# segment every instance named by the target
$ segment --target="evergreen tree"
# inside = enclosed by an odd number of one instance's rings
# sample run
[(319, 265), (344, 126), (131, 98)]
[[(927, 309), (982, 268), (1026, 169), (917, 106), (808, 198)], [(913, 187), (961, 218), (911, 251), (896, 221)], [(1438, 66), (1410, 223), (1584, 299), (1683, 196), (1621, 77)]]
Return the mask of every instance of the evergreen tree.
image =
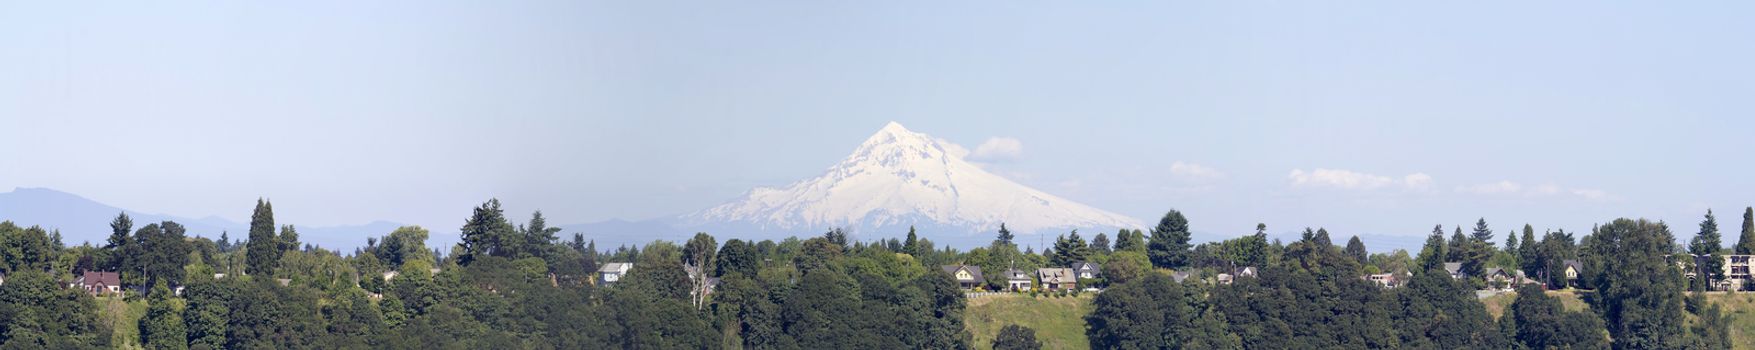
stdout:
[(1539, 247), (1533, 233), (1533, 229), (1530, 225), (1526, 224), (1523, 231), (1518, 253), (1520, 266), (1527, 276), (1534, 278), (1545, 278), (1545, 263), (1539, 259)]
[(483, 257), (490, 256), (504, 256), (516, 249), (505, 249), (510, 245), (523, 242), (513, 239), (517, 232), (505, 218), (500, 202), (496, 199), (491, 199), (480, 206), (473, 209), (473, 213), (461, 230), (461, 238), (462, 254), (457, 257), (459, 264), (466, 266)]
[(1442, 225), (1437, 225), (1416, 258), (1418, 270), (1415, 273), (1424, 273), (1435, 270), (1442, 271), (1446, 256), (1445, 248), (1446, 244), (1443, 234)]
[(104, 247), (106, 258), (100, 269), (106, 271), (120, 271), (130, 254), (127, 244), (131, 241), (130, 234), (133, 224), (131, 218), (124, 212), (119, 214), (110, 224), (112, 231)]
[(1478, 220), (1471, 234), (1471, 236), (1475, 241), (1491, 246), (1494, 234), (1485, 221), (1483, 217)]
[(1734, 250), (1734, 254), (1744, 255), (1755, 254), (1755, 207), (1747, 207), (1743, 216), (1741, 232), (1738, 242)]
[(232, 243), (229, 238), (228, 231), (222, 231), (220, 239), (217, 243), (217, 248), (220, 253), (229, 253), (232, 249)]
[(1054, 248), (1054, 252), (1050, 259), (1050, 264), (1055, 267), (1070, 267), (1074, 262), (1087, 261), (1088, 248), (1085, 241), (1073, 230), (1069, 236), (1058, 236)]
[(1161, 268), (1181, 269), (1189, 264), (1190, 234), (1188, 221), (1179, 211), (1171, 210), (1166, 214), (1152, 230), (1148, 245), (1148, 255), (1154, 266)]
[(1343, 252), (1343, 254), (1353, 259), (1362, 265), (1368, 264), (1368, 260), (1369, 254), (1361, 239), (1355, 234), (1349, 241)]
[(921, 253), (915, 248), (918, 244), (918, 238), (916, 232), (915, 227), (911, 225), (903, 243), (903, 252), (912, 256), (918, 257)]
[(998, 350), (1036, 350), (1042, 348), (1042, 343), (1036, 339), (1036, 332), (1033, 328), (1023, 327), (1015, 324), (1011, 324), (1002, 328), (995, 338), (993, 345), (993, 349)]
[(1710, 208), (1706, 214), (1704, 220), (1700, 223), (1697, 235), (1690, 240), (1688, 250), (1691, 255), (1696, 257), (1698, 276), (1696, 284), (1697, 290), (1705, 290), (1710, 289), (1712, 284), (1724, 278), (1723, 268), (1724, 262), (1720, 250), (1722, 245), (1721, 238), (1715, 218)]
[(1091, 240), (1091, 247), (1095, 253), (1107, 254), (1112, 252), (1110, 241), (1106, 234), (1100, 232)]
[(1135, 230), (1122, 229), (1118, 231), (1117, 238), (1114, 249), (1116, 251), (1132, 251), (1145, 253), (1147, 249), (1143, 232)]
[(1506, 248), (1504, 248), (1504, 252), (1509, 253), (1514, 260), (1518, 255), (1518, 232), (1514, 230), (1510, 234), (1506, 234)]
[(1014, 236), (1004, 223), (1002, 222), (998, 231), (998, 234), (994, 243), (995, 246), (1002, 245), (1010, 245), (1015, 244), (1014, 240)]
[(294, 225), (282, 225), (280, 234), (277, 237), (277, 242), (282, 253), (299, 250), (301, 244), (299, 241), (299, 235)]
[(249, 240), (246, 247), (246, 274), (266, 276), (271, 276), (279, 263), (280, 251), (274, 229), (275, 229), (271, 203), (265, 200), (259, 199), (253, 213), (250, 225)]

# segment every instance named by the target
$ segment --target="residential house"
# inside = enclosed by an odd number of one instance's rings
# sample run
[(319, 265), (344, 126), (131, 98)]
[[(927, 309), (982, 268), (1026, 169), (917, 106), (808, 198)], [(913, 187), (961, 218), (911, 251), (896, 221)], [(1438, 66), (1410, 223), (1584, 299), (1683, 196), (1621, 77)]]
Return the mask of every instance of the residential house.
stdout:
[(1079, 278), (1084, 279), (1093, 279), (1101, 277), (1101, 272), (1098, 264), (1089, 262), (1074, 262), (1071, 267)]
[(87, 292), (93, 295), (114, 294), (119, 294), (123, 291), (119, 278), (119, 274), (115, 272), (101, 272), (87, 271), (75, 280), (74, 285), (78, 288)]
[(1002, 272), (1007, 280), (1007, 291), (1027, 291), (1033, 289), (1034, 281), (1030, 275), (1025, 271), (1014, 269), (1008, 269)]
[(1577, 281), (1582, 277), (1583, 267), (1581, 262), (1577, 260), (1563, 260), (1564, 272), (1567, 286), (1576, 286), (1578, 285)]
[(1055, 291), (1076, 289), (1077, 285), (1077, 277), (1073, 270), (1069, 268), (1042, 268), (1037, 270), (1037, 276), (1044, 290)]
[(1399, 285), (1398, 280), (1393, 273), (1383, 273), (1379, 274), (1374, 274), (1363, 276), (1363, 279), (1379, 284), (1382, 288), (1394, 288)]
[(601, 276), (600, 283), (604, 285), (612, 285), (619, 281), (632, 267), (633, 263), (605, 263), (600, 267), (599, 272)]
[(399, 275), (399, 272), (394, 270), (390, 271), (382, 273), (382, 279), (387, 282), (395, 278)]
[(1172, 278), (1174, 282), (1181, 283), (1194, 275), (1190, 272), (1184, 271), (1178, 271), (1171, 274), (1171, 278)]
[(1516, 288), (1517, 277), (1507, 270), (1495, 267), (1484, 270), (1484, 278), (1488, 283), (1486, 288), (1497, 288), (1503, 290), (1512, 290)]
[(1454, 279), (1462, 279), (1468, 277), (1461, 269), (1462, 264), (1459, 262), (1452, 262), (1448, 263), (1444, 263), (1443, 267), (1448, 274)]
[(1231, 284), (1238, 278), (1255, 278), (1258, 274), (1258, 269), (1255, 267), (1245, 267), (1235, 270), (1236, 274), (1224, 273), (1220, 273), (1214, 276), (1219, 284)]
[(981, 268), (979, 266), (965, 265), (945, 265), (941, 267), (946, 273), (951, 275), (963, 289), (975, 289), (980, 287), (985, 281)]

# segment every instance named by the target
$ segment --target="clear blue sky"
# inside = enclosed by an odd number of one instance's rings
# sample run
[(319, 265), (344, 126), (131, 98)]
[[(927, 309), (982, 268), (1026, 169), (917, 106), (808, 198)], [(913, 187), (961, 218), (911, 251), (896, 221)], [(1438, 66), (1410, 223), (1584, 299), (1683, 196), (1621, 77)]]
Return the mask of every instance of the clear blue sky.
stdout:
[(1755, 204), (1755, 25), (1748, 2), (1697, 3), (1505, 2), (1442, 4), (1393, 2), (1285, 3), (844, 2), (492, 1), (105, 2), (0, 2), (0, 187), (51, 187), (134, 210), (246, 220), (255, 197), (272, 197), (281, 222), (315, 225), (355, 224), (379, 219), (427, 225), (438, 235), (452, 234), (476, 203), (499, 196), (520, 219), (539, 207), (560, 223), (649, 218), (703, 209), (759, 185), (780, 185), (820, 173), (889, 120), (974, 148), (994, 137), (1014, 139), (1021, 148), (989, 159), (989, 168), (1036, 188), (1150, 222), (1172, 207), (1187, 212), (1198, 234), (1237, 235), (1264, 221), (1276, 232), (1323, 225), (1338, 234), (1422, 235), (1435, 224), (1469, 224), (1483, 215), (1502, 232), (1523, 224), (1577, 231), (1622, 215), (1668, 220), (1679, 234), (1692, 232), (1706, 207), (1718, 209), (1725, 230), (1734, 232), (1740, 208)]

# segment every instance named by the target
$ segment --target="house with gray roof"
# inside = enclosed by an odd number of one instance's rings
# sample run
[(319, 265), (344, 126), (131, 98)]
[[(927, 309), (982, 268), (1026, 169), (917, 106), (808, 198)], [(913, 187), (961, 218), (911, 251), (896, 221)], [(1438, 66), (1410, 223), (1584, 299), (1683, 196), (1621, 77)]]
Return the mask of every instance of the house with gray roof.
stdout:
[(945, 265), (941, 267), (945, 273), (950, 274), (957, 282), (962, 289), (975, 289), (980, 287), (985, 281), (981, 268), (979, 266), (967, 265)]

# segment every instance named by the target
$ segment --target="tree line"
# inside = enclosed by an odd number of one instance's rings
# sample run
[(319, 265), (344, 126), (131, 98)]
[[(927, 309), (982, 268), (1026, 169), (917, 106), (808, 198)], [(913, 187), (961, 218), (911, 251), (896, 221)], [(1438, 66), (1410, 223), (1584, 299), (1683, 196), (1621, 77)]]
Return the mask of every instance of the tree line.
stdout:
[[(1098, 233), (1087, 241), (1077, 230), (1055, 238), (1053, 246), (1020, 248), (1003, 224), (991, 244), (965, 251), (938, 245), (911, 229), (904, 237), (857, 243), (841, 230), (779, 240), (725, 240), (701, 232), (680, 245), (666, 241), (603, 250), (579, 233), (565, 240), (539, 211), (516, 225), (493, 199), (471, 209), (459, 231), (460, 243), (445, 250), (425, 246), (431, 232), (419, 226), (401, 227), (347, 253), (301, 243), (294, 225), (276, 225), (270, 201), (258, 200), (245, 239), (192, 237), (182, 225), (166, 221), (137, 227), (125, 213), (111, 221), (112, 235), (99, 245), (64, 246), (57, 231), (0, 224), (0, 348), (102, 348), (130, 344), (169, 349), (262, 348), (969, 348), (972, 340), (963, 325), (964, 293), (938, 265), (981, 265), (993, 290), (1005, 286), (1001, 270), (1066, 266), (1079, 260), (1102, 264), (1103, 278), (1080, 283), (1111, 287), (1097, 297), (1087, 327), (1093, 348), (1161, 347), (1171, 343), (1190, 348), (1519, 348), (1709, 348), (1726, 343), (1728, 314), (1680, 291), (1692, 286), (1674, 268), (1675, 254), (1715, 244), (1705, 228), (1683, 248), (1662, 223), (1616, 219), (1579, 238), (1566, 231), (1547, 232), (1538, 241), (1529, 225), (1499, 248), (1484, 218), (1467, 235), (1458, 227), (1447, 240), (1439, 226), (1416, 257), (1404, 251), (1370, 254), (1357, 236), (1337, 246), (1326, 229), (1307, 229), (1297, 242), (1267, 240), (1265, 225), (1231, 240), (1191, 245), (1188, 218), (1172, 210), (1150, 229)], [(1576, 281), (1592, 311), (1563, 311), (1555, 300), (1526, 287), (1504, 317), (1492, 319), (1472, 293), (1477, 279), (1452, 280), (1441, 268), (1445, 262), (1461, 263), (1466, 271), (1498, 266), (1522, 270), (1553, 288), (1569, 286), (1556, 263), (1581, 260), (1587, 275)], [(97, 298), (65, 285), (84, 271), (117, 271), (125, 285), (140, 287), (123, 298)], [(99, 304), (144, 304), (146, 312), (134, 325), (99, 322)], [(635, 263), (626, 280), (602, 287), (594, 273), (608, 262)], [(1035, 344), (1033, 330), (1009, 326), (994, 344), (1024, 347)], [(1359, 278), (1376, 272), (1406, 275), (1407, 285), (1389, 291)], [(1260, 274), (1228, 285), (1212, 283), (1218, 273), (1234, 274), (1244, 267), (1257, 267)], [(1732, 251), (1741, 253), (1752, 240), (1746, 211), (1743, 237)], [(1169, 271), (1194, 272), (1194, 282), (1175, 282)]]
[[(1701, 293), (1686, 295), (1687, 283), (1675, 260), (1681, 249), (1666, 223), (1620, 218), (1597, 226), (1576, 245), (1570, 233), (1551, 232), (1538, 242), (1526, 224), (1520, 243), (1495, 252), (1491, 230), (1482, 219), (1467, 236), (1458, 228), (1447, 240), (1442, 226), (1433, 231), (1419, 254), (1405, 267), (1375, 255), (1362, 258), (1363, 245), (1356, 237), (1343, 246), (1333, 245), (1326, 230), (1309, 231), (1299, 240), (1285, 245), (1275, 241), (1258, 250), (1260, 234), (1212, 244), (1208, 249), (1224, 257), (1205, 264), (1229, 266), (1252, 259), (1262, 267), (1256, 278), (1239, 278), (1232, 284), (1176, 283), (1162, 272), (1117, 282), (1094, 300), (1095, 311), (1086, 317), (1091, 348), (1286, 349), (1290, 348), (1601, 349), (1729, 349), (1729, 316), (1716, 305), (1707, 306)], [(1461, 263), (1465, 271), (1492, 264), (1521, 266), (1549, 278), (1542, 284), (1519, 285), (1516, 299), (1502, 316), (1493, 318), (1475, 294), (1480, 280), (1452, 278), (1444, 263)], [(1567, 312), (1545, 287), (1564, 287), (1565, 280), (1555, 281), (1551, 261), (1582, 259), (1581, 296), (1591, 310)], [(1408, 283), (1390, 290), (1362, 278), (1372, 264), (1409, 270)], [(1159, 227), (1179, 228), (1187, 226), (1187, 219), (1173, 211), (1160, 221)], [(1514, 252), (1522, 257), (1503, 259)]]

